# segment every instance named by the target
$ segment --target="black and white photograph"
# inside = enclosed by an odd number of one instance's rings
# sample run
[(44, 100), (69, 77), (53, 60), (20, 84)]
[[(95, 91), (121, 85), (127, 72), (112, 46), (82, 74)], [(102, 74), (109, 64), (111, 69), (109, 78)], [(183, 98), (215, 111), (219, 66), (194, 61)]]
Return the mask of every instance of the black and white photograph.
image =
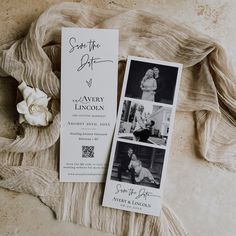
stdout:
[(139, 102), (133, 101), (125, 100), (123, 104), (119, 127), (118, 136), (120, 138), (128, 140), (132, 140), (136, 142), (142, 142), (156, 145), (165, 147), (167, 143), (169, 131), (170, 122), (171, 114), (171, 108), (169, 107), (156, 105), (152, 103), (143, 102), (142, 100), (138, 101)]
[(165, 154), (165, 150), (156, 148), (122, 142), (117, 142), (116, 150), (112, 170), (111, 179), (113, 180), (144, 186), (149, 187), (160, 188), (161, 177)]
[(178, 67), (159, 64), (150, 63), (148, 62), (131, 60), (130, 65), (127, 84), (125, 97), (127, 97), (145, 100), (155, 102), (169, 104), (173, 104), (174, 95), (177, 78), (178, 71)]

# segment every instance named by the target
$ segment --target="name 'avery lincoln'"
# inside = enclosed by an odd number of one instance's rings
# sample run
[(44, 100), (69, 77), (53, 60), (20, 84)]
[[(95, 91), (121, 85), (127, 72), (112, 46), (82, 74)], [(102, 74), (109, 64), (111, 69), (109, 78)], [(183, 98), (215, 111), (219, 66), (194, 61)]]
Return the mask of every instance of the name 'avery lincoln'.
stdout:
[[(103, 111), (104, 109), (104, 105), (92, 105), (88, 103), (100, 103), (104, 102), (104, 97), (91, 97), (83, 96), (76, 100), (72, 100), (75, 102), (75, 110), (88, 110), (92, 111), (94, 110), (99, 111)], [(78, 104), (81, 103), (83, 104)]]

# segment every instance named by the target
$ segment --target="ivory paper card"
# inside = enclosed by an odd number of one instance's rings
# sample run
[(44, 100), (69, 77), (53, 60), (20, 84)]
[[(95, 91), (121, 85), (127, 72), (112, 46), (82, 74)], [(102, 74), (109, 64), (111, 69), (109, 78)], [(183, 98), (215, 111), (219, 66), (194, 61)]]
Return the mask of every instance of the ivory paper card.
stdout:
[(61, 127), (60, 150), (60, 181), (65, 182), (104, 182), (106, 173), (109, 151), (115, 124), (116, 115), (117, 93), (118, 43), (118, 30), (98, 29), (68, 28), (62, 28), (61, 65)]
[(118, 115), (112, 148), (103, 202), (104, 206), (151, 215), (159, 216), (161, 207), (161, 200), (166, 172), (166, 168), (170, 147), (171, 136), (173, 128), (177, 96), (182, 68), (181, 64), (167, 62), (137, 57), (129, 56), (127, 62)]

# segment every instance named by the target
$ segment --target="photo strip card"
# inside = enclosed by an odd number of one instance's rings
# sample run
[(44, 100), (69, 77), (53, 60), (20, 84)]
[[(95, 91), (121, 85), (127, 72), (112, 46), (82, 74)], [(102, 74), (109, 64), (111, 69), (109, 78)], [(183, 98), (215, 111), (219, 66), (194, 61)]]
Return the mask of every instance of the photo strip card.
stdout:
[(161, 208), (161, 201), (165, 178), (168, 158), (171, 142), (171, 137), (173, 129), (177, 98), (182, 69), (181, 64), (150, 59), (138, 57), (129, 56), (127, 62), (120, 102), (110, 159), (105, 189), (103, 201), (103, 206), (150, 215), (159, 216)]

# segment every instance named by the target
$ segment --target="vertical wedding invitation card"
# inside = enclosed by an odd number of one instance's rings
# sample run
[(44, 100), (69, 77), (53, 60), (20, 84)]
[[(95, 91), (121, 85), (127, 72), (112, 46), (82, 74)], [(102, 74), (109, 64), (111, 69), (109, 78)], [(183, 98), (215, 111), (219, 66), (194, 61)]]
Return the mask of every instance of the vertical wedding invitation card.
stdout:
[(118, 52), (118, 30), (104, 29), (63, 28), (62, 29), (61, 54), (61, 125), (60, 148), (60, 181), (65, 182), (101, 182), (105, 180), (109, 152), (116, 119), (117, 95)]
[(103, 206), (145, 214), (159, 216), (161, 208), (161, 201), (168, 157), (170, 148), (170, 144), (174, 121), (178, 91), (182, 68), (181, 64), (130, 56), (128, 57), (120, 102), (114, 137), (112, 147), (103, 202)]

